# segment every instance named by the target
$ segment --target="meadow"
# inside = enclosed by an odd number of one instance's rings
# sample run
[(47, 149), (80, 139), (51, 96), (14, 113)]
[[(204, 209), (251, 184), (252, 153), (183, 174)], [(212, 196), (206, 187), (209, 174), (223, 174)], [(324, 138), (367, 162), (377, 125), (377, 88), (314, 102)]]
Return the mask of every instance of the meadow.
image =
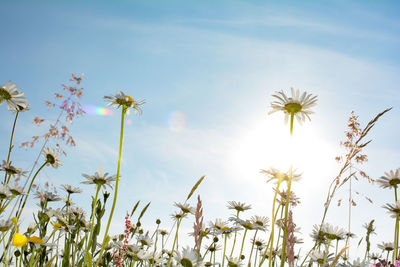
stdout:
[[(2, 163), (0, 171), (4, 176), (0, 189), (0, 201), (1, 261), (4, 266), (218, 266), (226, 267), (247, 266), (322, 266), (400, 266), (399, 228), (400, 204), (398, 189), (400, 182), (400, 169), (383, 171), (381, 178), (374, 179), (357, 167), (368, 159), (364, 151), (370, 142), (368, 134), (391, 108), (386, 109), (376, 115), (365, 125), (361, 125), (354, 112), (350, 114), (344, 139), (341, 143), (345, 153), (336, 159), (341, 169), (326, 187), (326, 198), (319, 221), (312, 222), (313, 232), (300, 234), (293, 213), (301, 200), (295, 194), (297, 184), (301, 183), (302, 174), (292, 166), (285, 171), (273, 167), (259, 170), (274, 191), (273, 197), (267, 200), (273, 213), (247, 216), (252, 204), (233, 201), (227, 201), (226, 207), (233, 213), (232, 217), (205, 222), (204, 218), (202, 197), (197, 191), (207, 180), (205, 176), (199, 178), (189, 190), (186, 198), (176, 200), (170, 222), (155, 221), (153, 225), (145, 225), (142, 220), (151, 211), (150, 204), (131, 203), (132, 209), (126, 212), (125, 218), (114, 218), (114, 210), (123, 196), (118, 194), (121, 169), (121, 161), (124, 156), (124, 133), (127, 113), (138, 115), (145, 111), (145, 102), (121, 91), (103, 97), (106, 105), (121, 113), (118, 146), (118, 156), (115, 160), (116, 170), (103, 171), (101, 167), (93, 174), (83, 173), (81, 185), (64, 183), (59, 189), (47, 183), (37, 183), (38, 174), (49, 168), (57, 169), (62, 165), (61, 157), (65, 154), (64, 147), (77, 145), (68, 126), (75, 120), (84, 115), (85, 111), (79, 102), (84, 90), (81, 86), (82, 76), (72, 75), (68, 85), (63, 85), (61, 91), (54, 94), (54, 99), (45, 102), (49, 110), (58, 117), (46, 127), (46, 119), (35, 117), (34, 123), (45, 130), (43, 134), (21, 144), (15, 144), (13, 140), (17, 134), (18, 118), (31, 111), (28, 100), (11, 80), (0, 87), (0, 108), (7, 108), (13, 120), (10, 129), (9, 146), (3, 149), (7, 156)], [(387, 204), (381, 208), (387, 211), (387, 218), (376, 218), (364, 224), (363, 233), (357, 233), (360, 242), (366, 246), (362, 257), (351, 255), (349, 242), (357, 236), (348, 229), (330, 224), (326, 219), (331, 206), (341, 204), (335, 196), (337, 192), (349, 187), (349, 212), (342, 215), (354, 220), (350, 215), (353, 202), (351, 195), (351, 182), (362, 178), (376, 186), (376, 190), (385, 190), (387, 194)], [(295, 136), (297, 127), (307, 127), (312, 121), (313, 108), (318, 104), (317, 96), (293, 88), (288, 91), (277, 91), (270, 98), (269, 112), (271, 116), (280, 116), (291, 136)], [(24, 170), (14, 165), (13, 151), (20, 148), (28, 149), (39, 146), (40, 151), (30, 169)], [(393, 238), (379, 243), (371, 243), (371, 236), (375, 234), (375, 220), (389, 220), (393, 225)], [(21, 226), (21, 216), (28, 203), (38, 204), (28, 227)], [(75, 194), (91, 194), (91, 205), (79, 206), (73, 203)], [(110, 232), (111, 221), (117, 221), (124, 225), (124, 232), (117, 234)], [(191, 232), (183, 232), (180, 228), (182, 221), (190, 221), (193, 227)], [(191, 237), (191, 244), (182, 244), (182, 236)], [(313, 247), (304, 246), (303, 239), (312, 239)]]

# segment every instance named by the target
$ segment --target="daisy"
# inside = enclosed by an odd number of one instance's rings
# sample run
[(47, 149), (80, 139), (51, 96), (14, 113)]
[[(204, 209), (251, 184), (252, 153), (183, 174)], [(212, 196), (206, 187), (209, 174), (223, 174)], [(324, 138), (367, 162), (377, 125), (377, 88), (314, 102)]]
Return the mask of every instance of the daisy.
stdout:
[(50, 164), (53, 168), (58, 168), (61, 164), (59, 159), (58, 158), (58, 154), (52, 149), (48, 147), (46, 148), (44, 148), (42, 152), (46, 160), (46, 165)]
[(345, 238), (346, 232), (345, 230), (338, 227), (334, 227), (328, 223), (324, 223), (321, 228), (321, 230), (320, 230), (325, 237), (330, 240), (342, 240)]
[[(294, 207), (300, 204), (300, 200), (295, 194), (293, 191), (290, 191), (289, 198), (289, 204), (293, 206)], [(278, 191), (280, 198), (278, 201), (282, 206), (284, 206), (286, 205), (287, 195), (287, 191), (283, 190), (284, 191)], [(276, 191), (276, 189), (273, 190)]]
[(164, 236), (168, 234), (168, 231), (164, 229), (159, 229), (156, 231), (158, 231), (160, 235)]
[(257, 248), (260, 247), (264, 247), (265, 245), (265, 241), (263, 239), (259, 238), (253, 239), (255, 238), (251, 239), (251, 244), (253, 244), (254, 242), (254, 244)]
[(12, 227), (13, 223), (11, 220), (1, 220), (0, 223), (0, 230), (1, 232), (5, 232), (9, 230)]
[(24, 194), (24, 190), (23, 187), (16, 185), (18, 184), (10, 183), (8, 186), (11, 193), (15, 196), (23, 195)]
[(225, 256), (228, 262), (228, 267), (239, 267), (243, 266), (243, 264), (239, 258), (237, 258)]
[(292, 87), (291, 92), (292, 96), (288, 97), (283, 91), (277, 92), (272, 96), (276, 99), (271, 104), (272, 109), (269, 114), (279, 111), (283, 111), (285, 115), (285, 122), (287, 123), (289, 116), (293, 115), (297, 120), (300, 123), (304, 122), (306, 117), (310, 120), (309, 114), (315, 113), (309, 109), (316, 105), (317, 100), (317, 96), (313, 96), (305, 92), (300, 95), (299, 89), (295, 91)]
[(395, 218), (400, 215), (400, 200), (399, 200), (394, 203), (396, 204), (387, 204), (384, 206), (382, 207), (388, 210), (388, 212), (392, 218)]
[(256, 215), (251, 217), (251, 221), (253, 222), (254, 226), (253, 226), (254, 228), (262, 231), (266, 231), (268, 226), (269, 220), (269, 218), (264, 216), (258, 216)]
[(63, 188), (61, 189), (64, 189), (68, 194), (81, 193), (82, 193), (82, 190), (80, 188), (71, 186), (72, 185), (64, 184), (60, 186)]
[(233, 221), (234, 222), (238, 225), (239, 225), (245, 228), (246, 229), (251, 230), (256, 229), (253, 226), (253, 225), (252, 221), (248, 220), (243, 220), (237, 217), (231, 217), (230, 216), (229, 221)]
[(53, 193), (48, 191), (41, 191), (40, 193), (38, 190), (35, 194), (35, 198), (40, 198), (42, 202), (46, 201), (47, 202), (53, 202), (63, 200), (60, 197)]
[[(177, 250), (174, 256), (175, 261), (180, 265), (187, 267), (191, 267), (198, 266), (197, 257), (197, 252), (193, 249), (189, 247), (185, 247), (187, 248), (183, 248), (182, 254), (178, 251)], [(199, 256), (199, 260), (200, 262), (200, 258)]]
[(378, 253), (372, 253), (370, 256), (371, 259), (375, 261), (376, 260), (377, 260), (382, 256)]
[(312, 233), (310, 235), (314, 242), (318, 244), (326, 244), (327, 242), (327, 240), (322, 231), (320, 231), (320, 226), (318, 225), (314, 225), (313, 228)]
[[(268, 178), (267, 183), (273, 180), (276, 180), (276, 183), (289, 180), (289, 172), (283, 172), (275, 168), (272, 167), (268, 170), (260, 170), (260, 172), (268, 176), (269, 180)], [(296, 174), (293, 170), (292, 175), (292, 181), (297, 181), (301, 179), (301, 174)]]
[(179, 212), (180, 213), (176, 212), (173, 214), (171, 214), (171, 218), (176, 221), (180, 220), (181, 219), (182, 219), (187, 216), (187, 213)]
[(397, 187), (398, 184), (400, 184), (400, 168), (396, 169), (396, 171), (390, 170), (389, 174), (388, 172), (383, 173), (387, 176), (383, 176), (375, 181), (381, 186), (379, 187), (386, 188)]
[(137, 238), (138, 242), (142, 244), (143, 246), (147, 245), (145, 246), (151, 246), (153, 243), (152, 239), (147, 235), (139, 235)]
[(368, 267), (370, 266), (368, 262), (360, 259), (361, 258), (357, 258), (357, 259), (352, 262), (354, 263), (349, 263), (351, 264), (346, 266), (353, 267)]
[(5, 101), (7, 105), (8, 110), (11, 111), (20, 111), (25, 109), (29, 106), (28, 105), (27, 99), (23, 96), (24, 94), (23, 92), (19, 92), (18, 93), (16, 84), (11, 84), (11, 81), (10, 81), (5, 85), (0, 86), (0, 106)]
[(122, 107), (126, 109), (126, 113), (129, 114), (130, 107), (131, 108), (135, 110), (135, 114), (140, 115), (142, 112), (140, 106), (144, 104), (146, 102), (144, 101), (136, 101), (130, 97), (131, 96), (125, 94), (121, 91), (122, 92), (116, 92), (115, 96), (105, 96), (104, 99), (109, 102), (107, 105), (113, 107), (118, 108), (122, 106)]
[(218, 218), (214, 221), (216, 222), (209, 222), (210, 228), (218, 230), (221, 230), (225, 228), (229, 228), (227, 222), (221, 220), (221, 219)]
[(179, 203), (175, 202), (174, 205), (175, 206), (181, 209), (182, 213), (186, 214), (187, 213), (194, 214), (195, 212), (194, 208), (190, 207), (191, 206), (187, 203)]
[[(325, 252), (316, 250), (313, 250), (310, 254), (311, 262), (317, 262), (319, 264), (323, 264), (324, 262), (325, 256)], [(333, 260), (333, 254), (329, 254), (327, 255), (327, 259), (326, 261), (327, 263)]]
[(394, 244), (391, 242), (382, 242), (382, 244), (379, 244), (377, 245), (378, 247), (379, 248), (386, 251), (393, 251), (394, 247)]
[(11, 193), (7, 185), (1, 184), (0, 185), (0, 199), (5, 199), (9, 197), (10, 197)]
[(250, 210), (251, 209), (251, 205), (247, 205), (244, 203), (233, 201), (228, 201), (228, 206), (227, 204), (228, 209), (232, 209), (238, 211), (238, 212), (242, 212), (246, 210)]
[(4, 171), (5, 172), (9, 175), (13, 177), (18, 176), (26, 176), (27, 172), (28, 171), (22, 171), (22, 169), (18, 168), (15, 167), (3, 160), (3, 162), (0, 168), (0, 171)]
[(94, 175), (82, 174), (82, 176), (89, 180), (88, 181), (80, 182), (83, 184), (95, 184), (95, 185), (103, 187), (104, 191), (106, 188), (106, 186), (109, 186), (111, 189), (113, 186), (111, 182), (112, 182), (116, 180), (116, 175), (110, 176), (108, 176), (108, 173), (102, 173), (102, 169), (100, 165), (97, 173), (96, 171)]

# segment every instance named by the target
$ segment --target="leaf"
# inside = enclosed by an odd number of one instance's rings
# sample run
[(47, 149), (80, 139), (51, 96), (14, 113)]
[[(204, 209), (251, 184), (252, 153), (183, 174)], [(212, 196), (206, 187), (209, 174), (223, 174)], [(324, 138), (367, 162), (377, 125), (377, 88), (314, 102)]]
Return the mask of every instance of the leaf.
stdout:
[(149, 202), (144, 208), (141, 212), (139, 217), (138, 218), (138, 223), (146, 211), (149, 206), (151, 202)]
[(132, 210), (130, 216), (132, 217), (133, 214), (136, 210), (140, 202), (140, 199), (135, 205)]
[(198, 187), (205, 177), (206, 176), (202, 176), (196, 183), (191, 190), (186, 200), (186, 201), (189, 200), (189, 199), (193, 194)]
[(341, 256), (349, 247), (350, 246), (345, 246), (345, 247), (341, 249), (341, 250), (334, 259), (331, 264), (330, 267), (334, 267)]

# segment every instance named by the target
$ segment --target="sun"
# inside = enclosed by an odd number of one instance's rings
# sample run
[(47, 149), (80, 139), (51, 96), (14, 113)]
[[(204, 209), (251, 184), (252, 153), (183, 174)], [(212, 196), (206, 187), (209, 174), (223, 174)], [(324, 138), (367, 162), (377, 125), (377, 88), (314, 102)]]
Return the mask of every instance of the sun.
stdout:
[(334, 145), (330, 143), (322, 137), (321, 130), (314, 127), (309, 122), (302, 126), (296, 123), (293, 137), (290, 137), (289, 130), (289, 126), (284, 124), (281, 119), (276, 116), (270, 116), (266, 119), (264, 117), (243, 128), (243, 131), (234, 139), (229, 156), (228, 163), (234, 174), (234, 178), (240, 180), (244, 179), (249, 182), (258, 182), (264, 177), (259, 173), (260, 169), (267, 169), (274, 167), (283, 171), (287, 171), (292, 164), (297, 173), (303, 173), (303, 178), (296, 187), (298, 189), (310, 186), (316, 187), (315, 181), (321, 181), (321, 176), (334, 172), (336, 166), (334, 158), (337, 152)]

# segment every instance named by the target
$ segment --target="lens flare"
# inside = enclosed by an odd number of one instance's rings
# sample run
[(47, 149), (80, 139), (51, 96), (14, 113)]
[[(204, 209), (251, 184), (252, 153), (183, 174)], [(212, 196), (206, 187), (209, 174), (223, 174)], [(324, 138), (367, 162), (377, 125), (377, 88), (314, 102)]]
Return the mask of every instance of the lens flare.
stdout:
[(84, 106), (84, 111), (85, 109), (86, 114), (92, 115), (107, 116), (112, 115), (113, 112), (111, 110), (101, 107), (96, 106), (91, 104), (88, 104)]
[(172, 112), (169, 117), (168, 122), (169, 129), (173, 132), (181, 132), (185, 129), (186, 125), (186, 116), (183, 111), (178, 110), (173, 112)]

